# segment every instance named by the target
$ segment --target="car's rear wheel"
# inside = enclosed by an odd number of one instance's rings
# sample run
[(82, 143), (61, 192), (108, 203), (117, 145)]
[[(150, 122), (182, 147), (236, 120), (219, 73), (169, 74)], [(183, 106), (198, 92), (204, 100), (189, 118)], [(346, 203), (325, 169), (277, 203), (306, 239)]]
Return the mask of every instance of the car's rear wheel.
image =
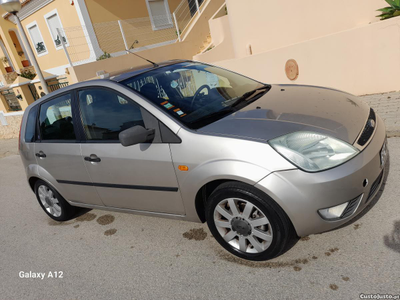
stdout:
[(233, 254), (245, 259), (258, 261), (271, 259), (283, 253), (288, 247), (296, 236), (294, 229), (288, 217), (278, 205), (273, 200), (263, 193), (255, 188), (242, 183), (233, 182), (222, 184), (213, 192), (208, 200), (206, 211), (207, 221), (210, 231), (219, 243), (227, 250)]
[(72, 206), (51, 186), (47, 183), (39, 179), (35, 184), (35, 193), (37, 197), (39, 203), (42, 208), (48, 216), (57, 221), (64, 221), (72, 219), (76, 213), (76, 208)]

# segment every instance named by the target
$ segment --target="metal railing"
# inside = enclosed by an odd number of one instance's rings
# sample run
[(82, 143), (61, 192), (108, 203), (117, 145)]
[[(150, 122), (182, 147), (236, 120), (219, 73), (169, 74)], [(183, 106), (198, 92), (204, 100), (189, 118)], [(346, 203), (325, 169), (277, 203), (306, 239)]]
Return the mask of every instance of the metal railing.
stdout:
[[(66, 87), (70, 84), (69, 83), (68, 81), (59, 82), (61, 81), (55, 83), (49, 84), (48, 85), (49, 89), (51, 92), (55, 91), (64, 87)], [(67, 78), (60, 78), (57, 80), (64, 80)]]
[(173, 16), (177, 34), (178, 36), (178, 40), (181, 41), (182, 37), (181, 35), (186, 28), (189, 23), (196, 13), (201, 13), (200, 7), (205, 0), (183, 0), (178, 6), (173, 13)]

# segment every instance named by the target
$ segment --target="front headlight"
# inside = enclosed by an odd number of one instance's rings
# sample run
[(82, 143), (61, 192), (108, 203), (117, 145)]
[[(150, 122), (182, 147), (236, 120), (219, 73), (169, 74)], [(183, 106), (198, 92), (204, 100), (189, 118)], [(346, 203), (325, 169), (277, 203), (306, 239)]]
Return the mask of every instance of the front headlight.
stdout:
[(326, 136), (322, 134), (310, 132), (295, 132), (270, 140), (269, 143), (275, 150), (298, 167), (309, 172), (316, 172), (331, 168), (346, 162), (359, 153), (359, 150), (347, 143), (331, 137)]

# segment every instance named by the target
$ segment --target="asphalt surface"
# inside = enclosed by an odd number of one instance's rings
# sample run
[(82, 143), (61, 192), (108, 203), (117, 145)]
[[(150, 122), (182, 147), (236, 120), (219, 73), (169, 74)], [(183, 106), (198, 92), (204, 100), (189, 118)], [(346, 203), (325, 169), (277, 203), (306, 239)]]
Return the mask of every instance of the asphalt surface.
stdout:
[[(360, 293), (400, 294), (400, 204), (399, 197), (400, 167), (400, 138), (390, 138), (389, 143), (391, 158), (390, 173), (383, 192), (368, 212), (350, 225), (334, 231), (304, 238), (285, 254), (269, 262), (254, 263), (235, 258), (220, 247), (211, 235), (206, 225), (172, 220), (93, 210), (72, 221), (60, 224), (53, 221), (42, 211), (26, 182), (23, 168), (19, 157), (14, 155), (0, 159), (0, 300), (23, 299), (297, 299), (359, 299)], [(45, 279), (19, 278), (20, 271), (45, 273)], [(62, 274), (62, 278), (48, 278), (48, 272)]]
[(12, 155), (18, 155), (18, 139), (0, 139), (0, 158), (1, 158)]

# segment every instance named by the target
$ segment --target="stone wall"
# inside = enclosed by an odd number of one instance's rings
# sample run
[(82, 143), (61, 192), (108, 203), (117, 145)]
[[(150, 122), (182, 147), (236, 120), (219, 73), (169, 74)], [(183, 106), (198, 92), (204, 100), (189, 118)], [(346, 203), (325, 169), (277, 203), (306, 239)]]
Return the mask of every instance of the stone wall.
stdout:
[(4, 116), (5, 119), (8, 124), (9, 125), (3, 125), (0, 121), (0, 139), (3, 139), (18, 138), (19, 134), (20, 127), (22, 119), (22, 115), (18, 115), (14, 116)]

